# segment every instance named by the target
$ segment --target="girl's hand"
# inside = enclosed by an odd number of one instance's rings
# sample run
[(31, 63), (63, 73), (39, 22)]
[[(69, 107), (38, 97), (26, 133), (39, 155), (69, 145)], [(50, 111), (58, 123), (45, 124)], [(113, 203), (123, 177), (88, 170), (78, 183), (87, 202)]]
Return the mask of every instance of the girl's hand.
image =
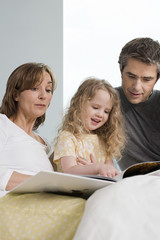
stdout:
[(86, 159), (80, 158), (82, 157), (77, 157), (77, 164), (80, 165), (89, 165), (97, 162), (96, 161), (94, 158), (92, 152), (90, 155), (90, 162), (85, 160)]
[(113, 165), (109, 164), (104, 163), (106, 164), (100, 163), (99, 166), (99, 175), (111, 177), (112, 178), (119, 174), (118, 170), (117, 170)]

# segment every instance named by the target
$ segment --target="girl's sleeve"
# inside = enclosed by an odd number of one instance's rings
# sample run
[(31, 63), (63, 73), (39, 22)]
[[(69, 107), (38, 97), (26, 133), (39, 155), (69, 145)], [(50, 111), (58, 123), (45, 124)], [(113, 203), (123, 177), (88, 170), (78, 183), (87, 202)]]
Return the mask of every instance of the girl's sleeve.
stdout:
[(65, 156), (76, 156), (76, 149), (77, 141), (73, 134), (70, 133), (66, 131), (63, 131), (60, 135), (58, 139), (57, 143), (55, 147), (54, 154), (54, 161), (59, 161), (57, 160)]

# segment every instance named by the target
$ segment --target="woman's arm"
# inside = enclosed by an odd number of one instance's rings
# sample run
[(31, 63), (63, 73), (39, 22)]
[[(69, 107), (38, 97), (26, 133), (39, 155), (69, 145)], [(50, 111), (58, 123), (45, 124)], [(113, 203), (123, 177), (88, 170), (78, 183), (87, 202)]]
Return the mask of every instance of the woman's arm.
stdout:
[(20, 184), (29, 178), (33, 176), (31, 175), (27, 175), (19, 173), (15, 171), (14, 171), (11, 176), (9, 180), (5, 190), (8, 191), (12, 189)]

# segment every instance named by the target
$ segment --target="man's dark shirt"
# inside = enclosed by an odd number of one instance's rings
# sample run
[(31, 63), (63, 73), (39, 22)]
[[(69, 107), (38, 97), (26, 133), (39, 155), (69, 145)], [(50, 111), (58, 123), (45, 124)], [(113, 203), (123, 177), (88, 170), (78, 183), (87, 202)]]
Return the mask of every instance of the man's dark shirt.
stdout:
[(160, 161), (160, 91), (154, 90), (152, 94), (147, 101), (137, 104), (133, 104), (129, 102), (123, 92), (122, 87), (117, 88), (120, 95), (121, 103), (121, 107), (125, 122), (125, 127), (127, 135), (127, 143), (123, 155), (122, 159), (119, 161), (119, 165), (122, 170), (126, 169), (129, 166), (137, 163), (149, 161)]

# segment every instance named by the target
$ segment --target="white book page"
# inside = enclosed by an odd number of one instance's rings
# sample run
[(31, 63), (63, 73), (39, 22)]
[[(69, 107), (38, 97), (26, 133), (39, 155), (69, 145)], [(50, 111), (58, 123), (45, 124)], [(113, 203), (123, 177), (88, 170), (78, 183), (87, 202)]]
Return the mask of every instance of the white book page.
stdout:
[(115, 183), (115, 182), (100, 179), (96, 179), (77, 175), (63, 173), (57, 172), (44, 172), (42, 171), (27, 180), (9, 192), (12, 193), (21, 193), (42, 192), (59, 192), (66, 193), (74, 195), (79, 194), (86, 195), (90, 195), (95, 191), (99, 189)]

